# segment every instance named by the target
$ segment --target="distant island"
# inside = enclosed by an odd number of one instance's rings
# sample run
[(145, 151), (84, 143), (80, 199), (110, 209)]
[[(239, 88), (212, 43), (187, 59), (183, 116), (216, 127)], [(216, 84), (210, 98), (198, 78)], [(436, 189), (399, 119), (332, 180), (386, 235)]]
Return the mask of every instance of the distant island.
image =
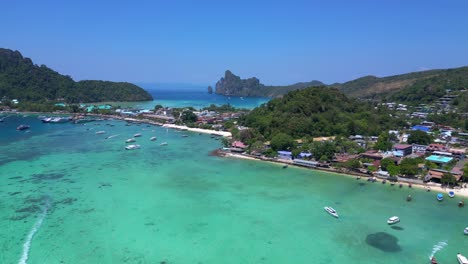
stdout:
[(314, 81), (303, 83), (297, 83), (292, 85), (286, 86), (267, 86), (260, 83), (259, 79), (255, 78), (255, 77), (247, 79), (242, 79), (238, 76), (234, 75), (231, 71), (227, 70), (224, 77), (219, 80), (216, 84), (215, 89), (215, 93), (220, 95), (231, 96), (273, 97), (277, 97), (287, 93), (290, 91), (301, 89), (309, 87), (325, 85), (323, 83), (318, 81)]
[(87, 80), (76, 82), (69, 76), (62, 75), (44, 65), (39, 66), (34, 64), (30, 58), (24, 58), (20, 52), (7, 49), (0, 48), (0, 99), (5, 98), (16, 99), (21, 101), (38, 102), (42, 102), (57, 101), (69, 103), (92, 102), (129, 101), (148, 101), (153, 100), (152, 96), (142, 88), (133, 84), (124, 82), (118, 82)]
[[(395, 101), (406, 103), (430, 103), (435, 101), (446, 94), (448, 90), (452, 91), (468, 89), (468, 67), (460, 67), (462, 68), (421, 71), (386, 77), (367, 76), (343, 83), (338, 83), (327, 85), (329, 87), (336, 88), (348, 96), (356, 98), (367, 99), (378, 101), (382, 100)], [(231, 71), (227, 70), (224, 77), (219, 80), (216, 84), (215, 93), (227, 96), (240, 96), (279, 97), (291, 91), (303, 89), (309, 87), (322, 86), (326, 84), (319, 81), (314, 81), (284, 86), (268, 86), (260, 83), (259, 79), (254, 77), (246, 79), (242, 79), (238, 76), (234, 75)]]

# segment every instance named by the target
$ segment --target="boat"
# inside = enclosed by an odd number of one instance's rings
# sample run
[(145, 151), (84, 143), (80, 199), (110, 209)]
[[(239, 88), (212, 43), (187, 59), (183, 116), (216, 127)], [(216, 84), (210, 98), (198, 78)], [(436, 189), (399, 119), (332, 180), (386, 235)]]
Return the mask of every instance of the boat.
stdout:
[(400, 220), (398, 216), (394, 216), (390, 217), (387, 221), (388, 224), (391, 225), (399, 222)]
[(438, 201), (442, 201), (443, 199), (443, 194), (439, 193), (437, 195), (437, 199)]
[(167, 142), (163, 142), (159, 145), (161, 146), (165, 146), (169, 144)]
[(468, 264), (468, 259), (464, 256), (462, 254), (458, 253), (457, 256), (457, 257), (459, 264)]
[(436, 261), (435, 257), (432, 257), (431, 260), (431, 264), (438, 264), (437, 259)]
[(283, 169), (288, 168), (288, 165), (286, 164), (284, 165), (283, 165), (282, 169), (283, 167)]
[(452, 191), (449, 191), (448, 194), (450, 198), (453, 198), (455, 195), (456, 194)]
[(385, 178), (382, 182), (382, 184), (385, 184), (386, 182)]
[(141, 137), (141, 135), (142, 134), (138, 133), (133, 136), (135, 137)]
[(464, 230), (464, 234), (467, 235), (468, 235), (468, 228), (467, 226)]
[(356, 179), (359, 180), (362, 178), (359, 176), (357, 176)]
[(103, 131), (97, 131), (96, 134), (105, 134), (107, 132)]
[(402, 188), (403, 186), (404, 185), (400, 183), (399, 186), (399, 188)]
[(182, 137), (188, 137), (188, 135), (182, 135)]
[(1, 117), (0, 120), (0, 122), (4, 122), (4, 121), (6, 117)]
[(324, 210), (330, 214), (331, 215), (337, 218), (339, 217), (337, 211), (331, 207), (324, 207)]
[(57, 117), (53, 118), (48, 122), (53, 123), (65, 123), (70, 121), (70, 118), (66, 117)]
[(127, 139), (126, 142), (127, 143), (135, 142), (136, 140), (133, 138), (129, 138), (131, 139)]
[(45, 117), (40, 120), (44, 123), (50, 123), (52, 119), (52, 117)]
[(132, 145), (128, 145), (124, 148), (127, 150), (139, 149), (140, 147), (140, 145), (134, 144), (130, 144)]
[(412, 184), (410, 182), (408, 186), (410, 188), (412, 188)]
[(459, 201), (458, 205), (459, 207), (463, 207), (464, 205), (464, 200), (460, 201)]
[(411, 201), (412, 200), (412, 196), (410, 195), (408, 195), (406, 199), (407, 201)]
[(154, 137), (151, 137), (150, 140), (152, 141), (154, 141), (158, 138)]
[(430, 189), (432, 188), (428, 187), (426, 188), (427, 192), (430, 192), (432, 190)]
[(15, 129), (22, 131), (20, 130), (25, 130), (31, 128), (29, 127), (31, 126), (22, 124), (20, 125)]

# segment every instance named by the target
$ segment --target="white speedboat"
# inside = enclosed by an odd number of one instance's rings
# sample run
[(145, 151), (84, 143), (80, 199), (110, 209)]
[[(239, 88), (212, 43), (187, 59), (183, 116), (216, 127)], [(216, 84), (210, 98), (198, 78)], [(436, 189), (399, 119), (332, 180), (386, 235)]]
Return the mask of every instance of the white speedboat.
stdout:
[(464, 230), (464, 234), (467, 235), (468, 235), (468, 228), (467, 226)]
[(151, 137), (150, 140), (152, 141), (154, 141), (158, 138), (154, 137)]
[(468, 259), (464, 256), (462, 254), (458, 253), (457, 256), (458, 262), (461, 264), (468, 264)]
[(339, 217), (337, 211), (331, 207), (324, 207), (324, 210), (330, 214), (331, 215), (337, 218)]
[(136, 140), (133, 138), (129, 138), (131, 139), (127, 139), (126, 142), (127, 143), (135, 142)]
[(103, 131), (97, 131), (96, 134), (105, 134), (107, 132)]
[(167, 142), (163, 142), (159, 145), (164, 146), (168, 145), (168, 143)]
[(399, 217), (395, 216), (390, 217), (387, 221), (387, 222), (389, 225), (397, 223), (400, 221)]
[(132, 144), (127, 146), (124, 148), (127, 150), (139, 149), (140, 147), (141, 146), (136, 144)]
[(133, 136), (135, 137), (141, 137), (141, 135), (142, 134), (138, 133)]

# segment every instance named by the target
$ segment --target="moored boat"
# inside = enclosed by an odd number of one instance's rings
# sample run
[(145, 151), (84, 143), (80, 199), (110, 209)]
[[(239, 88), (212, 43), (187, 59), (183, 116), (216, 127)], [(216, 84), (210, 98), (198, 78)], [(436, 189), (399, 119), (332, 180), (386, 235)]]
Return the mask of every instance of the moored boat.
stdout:
[(127, 139), (126, 142), (127, 143), (135, 142), (136, 140), (133, 138), (129, 138), (131, 139)]
[(288, 168), (288, 165), (286, 164), (282, 166), (283, 169)]
[(464, 234), (467, 235), (468, 235), (468, 228), (467, 226), (464, 230)]
[(151, 137), (150, 140), (152, 141), (154, 141), (158, 138), (154, 137)]
[(460, 264), (468, 264), (468, 259), (464, 256), (462, 254), (458, 253), (457, 255), (457, 259), (459, 263)]
[(464, 205), (464, 200), (460, 201), (459, 201), (458, 205), (459, 207), (463, 207)]
[(159, 145), (161, 146), (165, 146), (169, 144), (167, 142), (163, 142)]
[(408, 195), (406, 199), (407, 201), (411, 201), (412, 200), (412, 196), (410, 195)]
[(394, 216), (390, 217), (387, 221), (388, 224), (391, 225), (399, 222), (400, 220), (398, 216)]
[(324, 210), (330, 214), (331, 215), (337, 218), (339, 217), (337, 211), (331, 207), (324, 207)]
[(20, 130), (25, 130), (30, 128), (30, 126), (28, 125), (23, 124), (19, 125), (16, 129), (22, 131)]
[(437, 199), (438, 201), (442, 201), (443, 199), (443, 194), (439, 193), (437, 195)]
[(132, 145), (128, 145), (124, 148), (127, 150), (139, 149), (140, 147), (140, 145), (134, 144), (130, 144)]
[(96, 134), (105, 134), (107, 132), (103, 131), (97, 131)]
[(138, 133), (133, 136), (135, 137), (141, 137), (141, 135), (142, 134)]
[(453, 198), (455, 195), (456, 194), (452, 191), (449, 191), (448, 194), (450, 198)]

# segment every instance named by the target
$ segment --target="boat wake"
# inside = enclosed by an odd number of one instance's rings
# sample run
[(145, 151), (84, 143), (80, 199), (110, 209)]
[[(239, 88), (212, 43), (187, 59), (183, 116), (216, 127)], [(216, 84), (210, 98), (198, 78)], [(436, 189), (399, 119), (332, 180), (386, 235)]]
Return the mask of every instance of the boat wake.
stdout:
[(33, 237), (37, 232), (41, 226), (44, 220), (47, 215), (48, 210), (49, 210), (51, 205), (49, 199), (50, 198), (45, 198), (45, 204), (40, 215), (39, 216), (33, 227), (27, 236), (25, 241), (23, 245), (23, 248), (22, 255), (18, 263), (19, 264), (26, 264), (29, 256), (29, 253)]
[(430, 257), (429, 255), (429, 260), (431, 260), (437, 252), (441, 250), (449, 244), (445, 241), (440, 241), (442, 242), (438, 242), (435, 246), (434, 244)]

